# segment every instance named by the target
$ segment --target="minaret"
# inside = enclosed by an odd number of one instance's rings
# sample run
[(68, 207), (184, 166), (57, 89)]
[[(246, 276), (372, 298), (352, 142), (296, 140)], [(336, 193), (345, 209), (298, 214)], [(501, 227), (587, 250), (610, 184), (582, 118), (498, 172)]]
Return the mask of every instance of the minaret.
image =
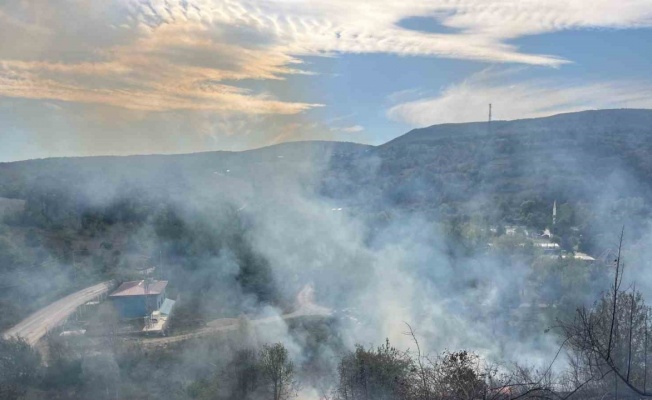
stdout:
[(556, 208), (556, 199), (553, 204), (553, 211), (552, 215), (553, 227), (555, 226), (556, 222), (557, 211)]

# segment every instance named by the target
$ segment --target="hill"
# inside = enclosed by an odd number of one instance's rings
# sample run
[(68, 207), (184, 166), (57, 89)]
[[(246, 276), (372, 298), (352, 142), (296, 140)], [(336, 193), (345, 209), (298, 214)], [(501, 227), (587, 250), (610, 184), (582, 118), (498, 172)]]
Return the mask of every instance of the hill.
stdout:
[[(320, 142), (295, 142), (242, 152), (211, 152), (194, 154), (46, 159), (0, 164), (0, 196), (26, 200), (26, 217), (40, 225), (57, 224), (70, 217), (79, 225), (83, 214), (91, 210), (105, 212), (118, 204), (153, 198), (164, 199), (198, 195), (197, 188), (219, 185), (219, 195), (239, 202), (252, 197), (254, 192), (272, 190), (292, 180), (308, 180), (319, 194), (357, 212), (371, 214), (396, 209), (442, 218), (469, 215), (479, 211), (492, 220), (544, 227), (549, 221), (552, 204), (617, 203), (626, 198), (624, 207), (634, 207), (652, 196), (652, 110), (634, 110), (623, 109), (578, 112), (542, 118), (486, 123), (443, 124), (415, 130), (377, 147), (348, 143)], [(150, 206), (144, 202), (139, 207), (144, 214)], [(522, 207), (537, 209), (534, 214)]]
[[(613, 244), (612, 236), (625, 224), (631, 237), (639, 237), (649, 225), (652, 195), (652, 110), (606, 110), (581, 112), (527, 120), (438, 125), (414, 130), (381, 146), (328, 142), (295, 142), (242, 152), (212, 152), (193, 154), (43, 159), (0, 164), (0, 190), (2, 218), (0, 225), (0, 276), (5, 284), (0, 303), (6, 311), (0, 325), (5, 327), (21, 315), (59, 294), (108, 278), (129, 278), (135, 268), (163, 258), (179, 289), (191, 293), (224, 293), (213, 285), (229, 285), (217, 269), (201, 269), (228, 255), (240, 268), (234, 277), (247, 293), (255, 293), (259, 301), (284, 302), (275, 290), (269, 266), (248, 237), (248, 230), (257, 223), (241, 211), (249, 207), (281, 219), (281, 210), (297, 213), (344, 211), (364, 223), (370, 235), (384, 225), (414, 215), (429, 224), (440, 224), (451, 251), (476, 251), (486, 245), (489, 231), (500, 232), (505, 225), (522, 225), (533, 231), (552, 226), (552, 203), (557, 202), (556, 234), (563, 248), (597, 255)], [(215, 299), (215, 304), (224, 304), (225, 310), (197, 310), (213, 317), (229, 315), (231, 304), (237, 304), (238, 299)]]
[[(486, 123), (445, 124), (414, 130), (374, 149), (372, 155), (377, 161), (373, 179), (354, 179), (351, 185), (359, 192), (376, 193), (383, 198), (374, 202), (382, 207), (387, 205), (439, 215), (494, 214), (495, 219), (515, 223), (520, 222), (541, 227), (550, 222), (552, 203), (590, 203), (594, 206), (616, 205), (623, 199), (650, 199), (652, 178), (652, 110), (604, 110), (565, 114), (544, 118)], [(527, 210), (521, 210), (524, 202), (546, 210), (545, 215), (532, 215), (527, 222)], [(333, 169), (344, 176), (351, 173), (359, 176), (361, 172), (334, 165)]]

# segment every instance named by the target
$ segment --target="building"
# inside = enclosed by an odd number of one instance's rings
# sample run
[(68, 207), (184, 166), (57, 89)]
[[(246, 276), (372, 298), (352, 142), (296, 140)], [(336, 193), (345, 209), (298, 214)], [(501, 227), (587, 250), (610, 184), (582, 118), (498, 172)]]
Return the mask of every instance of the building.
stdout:
[(170, 299), (165, 299), (161, 306), (158, 310), (152, 312), (151, 316), (145, 319), (145, 324), (142, 331), (146, 333), (146, 334), (153, 333), (161, 334), (165, 335), (168, 325), (170, 315), (176, 302)]
[(168, 282), (166, 281), (153, 281), (149, 280), (132, 281), (122, 283), (109, 297), (111, 301), (121, 318), (127, 319), (144, 317), (149, 315), (155, 310), (159, 310), (165, 299), (165, 292)]

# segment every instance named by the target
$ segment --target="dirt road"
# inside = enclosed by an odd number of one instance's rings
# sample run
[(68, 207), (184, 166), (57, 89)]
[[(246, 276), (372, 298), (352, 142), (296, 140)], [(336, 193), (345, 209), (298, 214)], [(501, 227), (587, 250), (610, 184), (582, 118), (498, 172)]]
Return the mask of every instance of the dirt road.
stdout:
[[(325, 307), (320, 306), (315, 303), (314, 295), (315, 291), (312, 285), (308, 283), (298, 294), (296, 300), (297, 307), (295, 311), (282, 315), (249, 320), (249, 323), (254, 326), (277, 323), (303, 317), (315, 316), (316, 317), (324, 317), (332, 315), (331, 310)], [(217, 333), (237, 330), (239, 326), (239, 320), (234, 318), (224, 318), (208, 322), (206, 326), (190, 333), (167, 337), (149, 338), (139, 340), (142, 345), (149, 346), (164, 346), (171, 343), (179, 342), (194, 338), (211, 335)]]
[[(239, 325), (238, 319), (230, 318), (225, 318), (212, 321), (208, 323), (206, 327), (190, 333), (167, 337), (150, 338), (139, 340), (142, 345), (149, 346), (161, 346), (190, 339), (211, 335), (217, 333), (237, 330)], [(290, 320), (303, 317), (314, 316), (325, 317), (331, 315), (331, 311), (326, 308), (312, 304), (306, 304), (293, 312), (283, 315), (249, 320), (250, 326), (256, 326)]]
[(37, 311), (13, 327), (3, 333), (3, 338), (8, 338), (14, 336), (21, 337), (33, 346), (46, 334), (48, 330), (55, 327), (66, 319), (70, 315), (75, 312), (76, 308), (108, 292), (112, 285), (112, 281), (107, 281), (81, 290), (65, 297)]

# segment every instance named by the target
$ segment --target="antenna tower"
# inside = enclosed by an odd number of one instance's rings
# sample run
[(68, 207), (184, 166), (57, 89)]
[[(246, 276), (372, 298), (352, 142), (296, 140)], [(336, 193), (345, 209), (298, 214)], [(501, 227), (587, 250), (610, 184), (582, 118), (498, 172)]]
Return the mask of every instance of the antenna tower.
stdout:
[(488, 124), (487, 126), (488, 128), (488, 132), (491, 133), (491, 129), (492, 115), (492, 105), (490, 102), (489, 107), (488, 120)]

